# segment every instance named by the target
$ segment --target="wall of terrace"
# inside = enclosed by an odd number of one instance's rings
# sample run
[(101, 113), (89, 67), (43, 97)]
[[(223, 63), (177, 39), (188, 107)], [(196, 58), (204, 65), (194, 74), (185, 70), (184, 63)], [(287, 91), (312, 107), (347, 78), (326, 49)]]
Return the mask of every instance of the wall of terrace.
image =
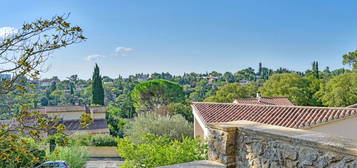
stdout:
[(241, 168), (252, 167), (272, 168), (285, 167), (289, 168), (300, 167), (315, 167), (319, 168), (332, 167), (346, 167), (357, 168), (357, 141), (342, 137), (331, 136), (324, 133), (310, 131), (262, 124), (253, 122), (243, 121), (232, 122), (210, 125), (208, 138), (209, 150), (209, 160), (221, 163), (227, 167), (237, 167)]

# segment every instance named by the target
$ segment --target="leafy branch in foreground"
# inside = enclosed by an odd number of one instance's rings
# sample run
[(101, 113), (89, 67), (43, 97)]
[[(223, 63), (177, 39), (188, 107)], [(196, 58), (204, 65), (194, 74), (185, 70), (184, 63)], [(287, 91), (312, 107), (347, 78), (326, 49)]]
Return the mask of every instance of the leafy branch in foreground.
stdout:
[[(25, 93), (25, 89), (24, 84), (28, 81), (23, 79), (36, 79), (39, 74), (43, 69), (42, 65), (47, 60), (49, 56), (54, 50), (62, 48), (72, 44), (81, 42), (87, 38), (83, 36), (81, 27), (71, 25), (67, 20), (70, 15), (56, 16), (49, 19), (39, 19), (33, 22), (23, 25), (21, 29), (12, 34), (8, 34), (0, 38), (0, 74), (11, 74), (11, 78), (3, 79), (0, 80), (0, 97), (16, 89), (21, 93)], [(21, 104), (20, 111), (10, 124), (6, 125), (0, 125), (0, 167), (32, 167), (39, 163), (44, 159), (43, 151), (38, 151), (37, 144), (25, 141), (24, 137), (29, 136), (36, 139), (42, 139), (42, 133), (48, 133), (51, 131), (61, 133), (65, 128), (63, 124), (59, 124), (57, 118), (49, 118), (39, 112), (31, 111), (28, 105)]]
[(0, 87), (0, 94), (4, 94), (17, 88), (22, 88), (21, 85), (15, 82), (21, 77), (36, 78), (43, 69), (42, 64), (47, 60), (49, 56), (54, 50), (65, 47), (72, 44), (81, 42), (87, 38), (82, 34), (82, 29), (78, 26), (73, 26), (67, 21), (69, 14), (61, 16), (55, 16), (50, 19), (39, 19), (33, 22), (24, 24), (20, 30), (11, 34), (7, 34), (6, 37), (0, 38), (0, 74), (12, 74), (12, 79), (2, 79)]

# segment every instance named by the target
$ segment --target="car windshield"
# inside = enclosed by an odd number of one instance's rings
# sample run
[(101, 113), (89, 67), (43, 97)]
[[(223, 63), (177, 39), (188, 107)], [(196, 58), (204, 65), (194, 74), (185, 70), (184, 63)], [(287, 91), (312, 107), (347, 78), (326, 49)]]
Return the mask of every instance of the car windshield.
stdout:
[(61, 168), (65, 166), (63, 164), (54, 162), (55, 163), (46, 163), (40, 166), (39, 168)]

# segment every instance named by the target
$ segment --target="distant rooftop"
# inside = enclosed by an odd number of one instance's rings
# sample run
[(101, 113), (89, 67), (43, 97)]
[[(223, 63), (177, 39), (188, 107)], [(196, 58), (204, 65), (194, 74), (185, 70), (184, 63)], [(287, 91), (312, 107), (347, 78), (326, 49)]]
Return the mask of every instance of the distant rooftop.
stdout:
[[(108, 127), (107, 120), (105, 119), (97, 119), (92, 121), (94, 122), (87, 127), (88, 128), (83, 128), (80, 124), (80, 120), (71, 120), (63, 121), (63, 123), (66, 127), (68, 131), (76, 131), (80, 130), (88, 132), (88, 133), (109, 133), (109, 129)], [(103, 131), (104, 129), (104, 132)]]
[(34, 110), (34, 111), (38, 111), (42, 113), (46, 113), (61, 112), (77, 112), (86, 111), (86, 107), (89, 109), (87, 110), (91, 110), (95, 113), (105, 113), (106, 111), (105, 107), (101, 106), (44, 106), (46, 107), (35, 109)]

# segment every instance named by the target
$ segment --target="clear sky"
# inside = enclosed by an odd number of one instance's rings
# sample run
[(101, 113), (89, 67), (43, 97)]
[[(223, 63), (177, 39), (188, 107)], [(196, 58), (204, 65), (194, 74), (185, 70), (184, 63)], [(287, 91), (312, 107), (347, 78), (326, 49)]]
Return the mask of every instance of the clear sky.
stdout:
[(62, 79), (73, 74), (78, 74), (80, 78), (89, 79), (92, 73), (94, 61), (99, 63), (102, 75), (114, 77), (121, 75), (125, 76), (136, 73), (169, 72), (175, 74), (182, 74), (186, 72), (228, 71), (235, 72), (243, 68), (249, 67), (257, 68), (259, 61), (265, 66), (273, 69), (281, 67), (301, 71), (309, 68), (313, 61), (319, 61), (321, 70), (328, 66), (332, 69), (346, 67), (342, 65), (342, 54), (357, 49), (357, 1), (353, 0), (338, 1), (334, 0), (301, 0), (297, 1), (277, 0), (264, 1), (250, 0), (124, 0), (15, 0), (0, 0), (0, 27), (8, 26), (18, 28), (25, 22), (30, 22), (39, 17), (46, 18), (71, 12), (70, 22), (82, 27), (88, 40), (82, 43), (55, 52), (48, 62), (50, 68), (42, 77), (58, 76)]

